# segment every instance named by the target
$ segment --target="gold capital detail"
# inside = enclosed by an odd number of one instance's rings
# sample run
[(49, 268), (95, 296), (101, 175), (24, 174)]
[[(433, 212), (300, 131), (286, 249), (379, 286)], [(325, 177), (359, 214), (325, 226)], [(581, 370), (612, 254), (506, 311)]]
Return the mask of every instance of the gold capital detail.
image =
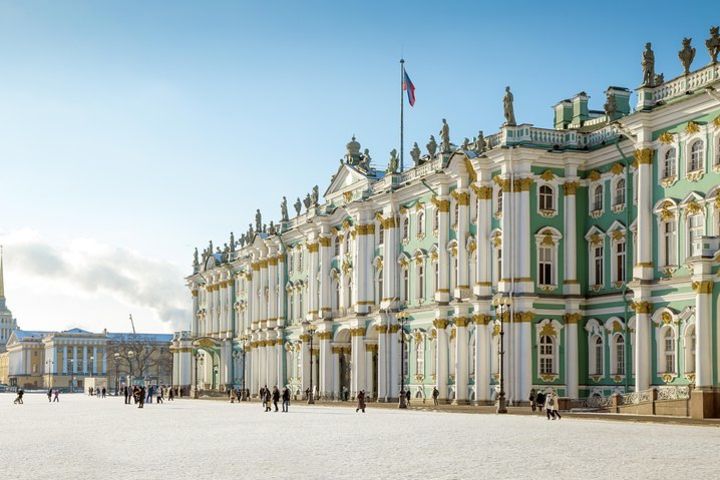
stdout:
[(517, 191), (523, 192), (524, 191), (529, 191), (531, 186), (534, 182), (533, 178), (527, 177), (529, 178), (524, 178), (515, 180), (514, 183), (514, 190)]
[(669, 144), (673, 142), (673, 134), (669, 132), (663, 132), (659, 137), (660, 142), (663, 144)]
[(455, 325), (458, 327), (466, 327), (468, 324), (470, 319), (466, 317), (456, 317), (455, 320)]
[(567, 195), (575, 195), (578, 187), (579, 186), (579, 182), (567, 182), (562, 185), (564, 194)]
[(713, 290), (713, 282), (710, 280), (704, 280), (702, 281), (696, 281), (692, 282), (692, 289), (699, 294), (711, 294)]
[(331, 238), (329, 237), (320, 237), (319, 240), (319, 245), (322, 247), (330, 247), (331, 245)]
[(396, 324), (394, 324), (389, 326), (389, 333), (393, 334), (394, 333), (398, 332), (398, 331), (400, 328), (400, 326)]
[(456, 201), (459, 206), (469, 206), (470, 196), (468, 192), (462, 192), (455, 190), (451, 194)]
[(516, 312), (514, 318), (515, 321), (520, 323), (524, 323), (531, 322), (534, 317), (534, 313), (529, 311), (527, 312)]
[(308, 252), (313, 253), (317, 253), (319, 250), (319, 244), (317, 243), (312, 243), (307, 245)]
[(486, 186), (480, 186), (474, 183), (470, 186), (475, 193), (478, 199), (484, 200), (488, 200), (492, 198), (492, 187)]
[(653, 157), (653, 150), (650, 148), (639, 149), (634, 151), (634, 157), (638, 164), (639, 165), (651, 165)]
[(701, 130), (698, 124), (692, 121), (689, 121), (685, 129), (686, 133), (691, 134), (697, 133)]
[(352, 328), (350, 331), (351, 336), (355, 337), (356, 336), (364, 336), (365, 334), (365, 328), (363, 327), (360, 327), (356, 328)]
[(450, 209), (450, 201), (446, 199), (439, 199), (436, 197), (432, 197), (431, 201), (435, 205), (439, 212), (449, 213)]
[(569, 325), (572, 324), (577, 324), (582, 318), (582, 314), (580, 313), (568, 313), (564, 315), (564, 317), (565, 323)]
[(328, 340), (332, 339), (332, 332), (330, 331), (325, 331), (317, 334), (319, 340)]
[(437, 319), (433, 321), (433, 326), (436, 328), (440, 329), (444, 329), (446, 328), (448, 324), (448, 320), (446, 319)]
[(641, 301), (639, 302), (631, 302), (631, 308), (638, 314), (648, 314), (652, 313), (653, 306), (651, 302), (645, 301)]
[(492, 318), (490, 315), (484, 314), (477, 314), (473, 316), (473, 320), (476, 325), (485, 325), (489, 324)]
[(386, 229), (395, 228), (396, 226), (395, 218), (394, 217), (390, 217), (383, 220), (383, 227)]
[(357, 233), (360, 235), (370, 235), (375, 233), (375, 225), (371, 223), (371, 224), (358, 225), (356, 228)]
[(547, 182), (549, 182), (555, 179), (556, 177), (554, 173), (551, 170), (547, 169), (540, 176), (541, 179)]
[(388, 329), (388, 326), (386, 325), (376, 325), (375, 328), (376, 332), (380, 333), (378, 334), (383, 334), (387, 333)]

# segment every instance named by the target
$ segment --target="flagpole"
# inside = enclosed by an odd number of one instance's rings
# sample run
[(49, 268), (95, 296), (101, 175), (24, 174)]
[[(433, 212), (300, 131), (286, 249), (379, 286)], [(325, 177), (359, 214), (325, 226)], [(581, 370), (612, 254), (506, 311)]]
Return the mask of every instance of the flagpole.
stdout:
[(403, 97), (404, 73), (404, 60), (402, 57), (400, 61), (401, 69), (401, 92), (400, 99), (401, 97), (400, 120), (400, 171), (403, 172), (404, 170), (404, 101)]

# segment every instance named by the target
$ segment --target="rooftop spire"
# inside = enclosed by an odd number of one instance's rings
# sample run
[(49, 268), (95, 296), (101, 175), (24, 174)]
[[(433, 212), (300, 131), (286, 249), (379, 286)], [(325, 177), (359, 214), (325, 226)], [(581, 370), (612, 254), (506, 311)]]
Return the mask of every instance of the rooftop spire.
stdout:
[(3, 248), (1, 244), (0, 247), (0, 299), (4, 299), (5, 298), (4, 291), (4, 284), (3, 263)]

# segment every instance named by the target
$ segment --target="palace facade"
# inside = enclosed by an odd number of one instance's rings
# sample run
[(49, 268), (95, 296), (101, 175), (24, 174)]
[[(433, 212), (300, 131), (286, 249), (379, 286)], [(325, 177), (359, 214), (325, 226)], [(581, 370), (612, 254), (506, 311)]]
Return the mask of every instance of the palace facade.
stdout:
[(436, 386), (443, 401), (492, 403), (498, 390), (501, 322), (504, 335), (504, 388), (510, 403), (526, 402), (531, 389), (553, 388), (569, 399), (605, 398), (614, 393), (644, 392), (653, 387), (692, 387), (693, 416), (714, 416), (720, 411), (717, 389), (720, 383), (720, 329), (718, 324), (720, 205), (720, 94), (720, 65), (716, 62), (666, 81), (644, 62), (645, 83), (636, 89), (637, 106), (632, 112), (628, 88), (608, 87), (604, 111), (591, 110), (585, 92), (556, 104), (553, 129), (506, 121), (498, 133), (453, 145), (443, 137), (438, 146), (432, 137), (426, 155), (413, 148), (414, 166), (401, 172), (392, 165), (385, 173), (373, 168), (354, 137), (322, 200), (316, 192), (296, 204), (296, 215), (290, 218), (283, 203), (281, 221), (265, 226), (257, 215), (255, 227), (221, 249), (209, 248), (195, 259), (193, 272), (186, 280), (192, 296), (193, 319), (189, 330), (175, 334), (173, 384), (184, 388), (221, 390), (244, 385), (254, 396), (262, 386), (287, 385), (300, 397), (311, 385), (321, 398), (336, 399), (365, 390), (370, 398), (386, 401), (396, 400), (402, 387), (410, 389), (413, 398), (428, 398)]

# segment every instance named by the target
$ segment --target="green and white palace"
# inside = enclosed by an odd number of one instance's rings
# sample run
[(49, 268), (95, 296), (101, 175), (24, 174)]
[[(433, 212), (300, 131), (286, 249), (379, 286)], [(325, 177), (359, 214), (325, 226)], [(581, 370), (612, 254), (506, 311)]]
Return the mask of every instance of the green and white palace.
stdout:
[(720, 285), (720, 65), (714, 61), (696, 70), (683, 60), (686, 72), (670, 81), (656, 74), (649, 43), (643, 56), (643, 83), (634, 91), (632, 110), (630, 89), (608, 86), (603, 110), (590, 110), (585, 92), (555, 104), (553, 129), (515, 122), (509, 88), (505, 100), (505, 121), (498, 133), (452, 144), (447, 123), (422, 154), (416, 144), (410, 153), (414, 165), (400, 172), (395, 151), (385, 172), (374, 168), (354, 137), (323, 196), (316, 188), (288, 214), (284, 198), (279, 218), (265, 226), (259, 211), (250, 230), (221, 247), (195, 252), (194, 271), (186, 280), (192, 296), (192, 326), (174, 335), (174, 384), (188, 391), (246, 387), (254, 397), (262, 386), (288, 386), (299, 399), (309, 388), (320, 399), (352, 398), (363, 389), (371, 400), (395, 401), (403, 385), (415, 399), (429, 399), (435, 386), (443, 402), (490, 404), (496, 399), (500, 378), (499, 331), (504, 328), (504, 389), (510, 405), (527, 402), (531, 389), (551, 389), (577, 402), (656, 390), (690, 392), (693, 417), (720, 415), (720, 327), (718, 323)]

